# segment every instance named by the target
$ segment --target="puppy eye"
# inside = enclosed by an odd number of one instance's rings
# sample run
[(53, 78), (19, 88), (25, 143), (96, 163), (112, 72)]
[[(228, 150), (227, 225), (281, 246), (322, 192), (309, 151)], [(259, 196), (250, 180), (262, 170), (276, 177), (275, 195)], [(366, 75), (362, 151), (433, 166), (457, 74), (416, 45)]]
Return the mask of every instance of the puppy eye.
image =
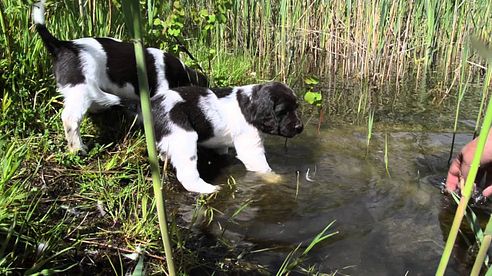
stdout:
[(287, 113), (287, 110), (283, 109), (278, 111), (275, 113), (279, 116), (283, 115)]

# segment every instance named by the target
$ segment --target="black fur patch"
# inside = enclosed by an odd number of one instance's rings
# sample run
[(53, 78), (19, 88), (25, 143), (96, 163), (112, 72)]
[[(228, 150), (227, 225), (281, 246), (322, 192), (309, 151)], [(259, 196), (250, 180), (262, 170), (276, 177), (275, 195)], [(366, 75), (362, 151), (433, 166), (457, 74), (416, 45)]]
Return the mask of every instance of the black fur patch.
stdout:
[(187, 70), (183, 65), (180, 60), (171, 54), (167, 53), (164, 53), (165, 74), (169, 84), (170, 89), (171, 88), (190, 85), (192, 84)]
[(253, 119), (253, 115), (250, 109), (250, 105), (251, 101), (249, 97), (248, 96), (244, 94), (244, 93), (241, 89), (239, 90), (238, 90), (236, 95), (239, 106), (243, 115), (248, 123), (251, 123)]
[(171, 122), (188, 131), (195, 131), (198, 135), (198, 141), (206, 140), (213, 137), (213, 126), (207, 119), (205, 115), (198, 105), (199, 98), (208, 94), (209, 93), (206, 88), (196, 87), (179, 87), (172, 90), (179, 93), (184, 100), (184, 102), (177, 103), (169, 112), (168, 114), (162, 108), (162, 104), (165, 100), (165, 94), (158, 94), (152, 98), (152, 105), (154, 120), (154, 127), (157, 139), (170, 134), (169, 123), (166, 119), (167, 115), (168, 115)]
[(170, 110), (170, 117), (173, 123), (174, 123), (186, 130), (198, 132), (198, 141), (203, 141), (213, 137), (213, 126), (208, 120), (198, 104), (199, 98), (208, 94), (208, 89), (199, 87), (180, 87), (173, 90), (179, 93), (180, 95), (185, 101), (177, 104)]
[(233, 90), (233, 88), (211, 88), (211, 89), (218, 98), (221, 98), (229, 96), (232, 92)]
[[(122, 87), (127, 83), (132, 84), (135, 89), (137, 94), (139, 94), (138, 78), (136, 68), (136, 61), (135, 57), (134, 46), (132, 43), (120, 42), (107, 38), (95, 38), (102, 46), (107, 56), (107, 73), (111, 81)], [(154, 56), (145, 51), (146, 66), (148, 78), (150, 93), (151, 95), (155, 94), (157, 87), (157, 74)]]
[(59, 41), (61, 46), (57, 50), (54, 62), (54, 72), (58, 86), (75, 85), (85, 82), (85, 76), (83, 75), (81, 61), (79, 57), (81, 49), (74, 43), (70, 41)]

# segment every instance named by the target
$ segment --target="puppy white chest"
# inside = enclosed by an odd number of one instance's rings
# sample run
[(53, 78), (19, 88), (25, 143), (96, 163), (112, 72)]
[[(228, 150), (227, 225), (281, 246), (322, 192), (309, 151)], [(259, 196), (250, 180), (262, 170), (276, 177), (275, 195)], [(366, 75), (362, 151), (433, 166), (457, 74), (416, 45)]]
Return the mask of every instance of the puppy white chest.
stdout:
[(234, 94), (218, 99), (214, 95), (210, 95), (207, 97), (203, 97), (200, 102), (200, 107), (205, 111), (207, 119), (210, 121), (213, 128), (213, 136), (205, 140), (200, 142), (200, 145), (211, 148), (215, 148), (230, 147), (234, 146), (234, 141), (237, 135), (242, 132), (246, 122), (241, 112)]

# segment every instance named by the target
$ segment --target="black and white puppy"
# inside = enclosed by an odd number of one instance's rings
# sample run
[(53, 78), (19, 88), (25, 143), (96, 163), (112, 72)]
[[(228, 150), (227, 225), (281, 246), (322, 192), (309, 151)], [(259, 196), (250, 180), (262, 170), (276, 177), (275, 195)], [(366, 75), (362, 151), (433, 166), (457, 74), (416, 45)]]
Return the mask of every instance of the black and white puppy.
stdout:
[(197, 145), (215, 149), (220, 153), (227, 153), (228, 147), (234, 147), (238, 158), (245, 166), (247, 170), (262, 173), (270, 172), (271, 168), (267, 162), (260, 132), (287, 137), (292, 137), (299, 133), (303, 130), (303, 125), (296, 111), (298, 104), (294, 93), (287, 85), (277, 82), (245, 86), (230, 88), (217, 88), (210, 89), (198, 87), (180, 87), (157, 94), (152, 99), (152, 108), (157, 144), (161, 157), (167, 156), (176, 170), (176, 176), (186, 190), (201, 193), (211, 193), (216, 191), (218, 187), (207, 183), (200, 178), (197, 168)]
[[(80, 134), (80, 124), (87, 111), (96, 112), (117, 105), (123, 105), (139, 101), (137, 71), (133, 44), (110, 38), (82, 38), (69, 41), (62, 41), (53, 36), (46, 28), (44, 14), (44, 0), (33, 5), (32, 16), (36, 29), (48, 51), (53, 56), (54, 64), (54, 72), (59, 92), (64, 96), (64, 109), (61, 114), (69, 150), (73, 152), (85, 152), (86, 148), (82, 142)], [(174, 87), (194, 85), (209, 86), (206, 77), (186, 66), (177, 58), (156, 48), (145, 48), (145, 54), (150, 92), (153, 96)]]

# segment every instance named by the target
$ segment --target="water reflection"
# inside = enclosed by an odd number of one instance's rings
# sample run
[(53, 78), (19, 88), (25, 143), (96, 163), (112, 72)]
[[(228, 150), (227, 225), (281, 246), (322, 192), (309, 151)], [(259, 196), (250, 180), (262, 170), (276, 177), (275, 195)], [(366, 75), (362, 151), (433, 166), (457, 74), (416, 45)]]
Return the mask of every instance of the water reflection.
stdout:
[[(283, 140), (277, 137), (266, 137), (267, 156), (273, 169), (284, 177), (282, 183), (269, 185), (253, 174), (246, 172), (240, 162), (232, 162), (230, 157), (213, 182), (219, 184), (226, 183), (229, 176), (233, 176), (237, 183), (234, 192), (226, 189), (211, 204), (225, 215), (218, 214), (207, 230), (214, 235), (224, 237), (233, 244), (245, 246), (255, 253), (246, 254), (245, 258), (266, 266), (272, 271), (276, 271), (288, 253), (301, 242), (306, 245), (331, 221), (336, 220), (334, 227), (340, 233), (319, 245), (311, 253), (307, 265), (315, 265), (321, 272), (335, 272), (353, 275), (418, 275), (434, 274), (441, 255), (445, 240), (454, 212), (454, 205), (439, 191), (440, 184), (446, 174), (451, 133), (388, 131), (389, 177), (386, 172), (384, 162), (384, 133), (375, 132), (368, 152), (366, 146), (365, 130), (353, 128), (339, 128), (323, 129), (317, 135), (316, 126), (307, 127), (299, 137), (289, 140), (285, 149)], [(459, 243), (447, 272), (450, 276), (466, 274), (469, 268), (467, 247)], [(471, 134), (458, 134), (456, 138), (458, 149), (471, 139)], [(307, 170), (313, 171), (316, 167), (316, 173), (311, 175), (314, 181), (307, 181), (304, 176)], [(231, 221), (230, 216), (246, 202), (247, 206)], [(189, 215), (191, 207), (182, 208), (182, 216)]]

